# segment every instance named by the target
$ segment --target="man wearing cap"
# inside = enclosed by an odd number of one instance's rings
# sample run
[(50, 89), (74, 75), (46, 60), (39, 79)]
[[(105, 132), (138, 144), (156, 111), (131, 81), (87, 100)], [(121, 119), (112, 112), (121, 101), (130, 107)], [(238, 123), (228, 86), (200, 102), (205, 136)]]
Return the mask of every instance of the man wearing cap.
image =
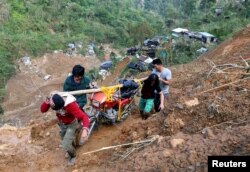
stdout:
[[(68, 156), (68, 165), (73, 165), (75, 161), (76, 157), (76, 152), (75, 147), (71, 144), (73, 144), (76, 136), (76, 132), (81, 126), (82, 128), (81, 140), (87, 140), (88, 136), (89, 119), (87, 115), (81, 110), (76, 102), (76, 98), (69, 94), (60, 95), (55, 93), (42, 102), (40, 109), (42, 113), (43, 113), (47, 112), (50, 108), (54, 110), (55, 110), (57, 118), (58, 118), (58, 122), (60, 129), (60, 137), (61, 135), (63, 149), (67, 152)], [(80, 123), (79, 125), (78, 121), (79, 119)]]
[[(89, 89), (90, 87), (90, 80), (88, 77), (84, 76), (85, 72), (85, 68), (80, 65), (75, 65), (72, 70), (72, 75), (68, 76), (65, 81), (63, 87), (63, 91), (73, 91)], [(82, 94), (80, 95), (76, 95), (76, 100), (81, 109), (82, 109), (87, 102), (87, 98), (86, 94)]]

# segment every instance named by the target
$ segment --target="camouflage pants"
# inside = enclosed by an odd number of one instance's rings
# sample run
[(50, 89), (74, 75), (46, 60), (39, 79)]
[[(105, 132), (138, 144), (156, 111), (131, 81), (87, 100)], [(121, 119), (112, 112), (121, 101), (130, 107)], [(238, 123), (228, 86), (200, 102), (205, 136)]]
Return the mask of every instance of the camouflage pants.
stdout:
[(60, 130), (60, 134), (62, 141), (62, 146), (65, 151), (69, 153), (68, 154), (72, 157), (76, 156), (76, 151), (74, 146), (73, 145), (74, 139), (75, 141), (76, 132), (79, 127), (79, 124), (77, 120), (76, 120), (70, 124), (66, 125), (65, 125), (61, 123), (59, 123)]

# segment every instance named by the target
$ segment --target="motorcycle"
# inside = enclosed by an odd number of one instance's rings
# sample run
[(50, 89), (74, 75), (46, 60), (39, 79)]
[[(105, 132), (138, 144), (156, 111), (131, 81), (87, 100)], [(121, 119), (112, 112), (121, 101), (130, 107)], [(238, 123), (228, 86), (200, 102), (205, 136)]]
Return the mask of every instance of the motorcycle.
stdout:
[[(104, 124), (113, 125), (122, 121), (126, 119), (130, 113), (133, 107), (134, 105), (135, 107), (134, 100), (135, 96), (138, 94), (139, 90), (139, 84), (132, 80), (120, 80), (119, 83), (123, 85), (120, 89), (120, 87), (113, 87), (110, 89), (114, 89), (112, 94), (108, 95), (105, 91), (92, 93), (89, 99), (90, 104), (90, 108), (88, 112), (86, 113), (89, 115), (90, 121), (89, 135), (92, 133), (93, 129), (97, 127), (101, 124)], [(109, 89), (109, 87), (106, 88)]]

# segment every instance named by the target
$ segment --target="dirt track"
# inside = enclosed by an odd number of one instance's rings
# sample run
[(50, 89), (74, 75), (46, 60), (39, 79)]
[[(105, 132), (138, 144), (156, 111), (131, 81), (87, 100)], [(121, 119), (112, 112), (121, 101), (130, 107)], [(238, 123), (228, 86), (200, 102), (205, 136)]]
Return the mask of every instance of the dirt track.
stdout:
[[(37, 110), (42, 99), (39, 92), (43, 95), (52, 90), (61, 88), (61, 83), (74, 64), (80, 63), (74, 59), (62, 58), (57, 55), (47, 55), (52, 63), (48, 63), (48, 58), (44, 57), (35, 60), (34, 64), (39, 68), (42, 74), (51, 74), (53, 79), (49, 81), (45, 81), (36, 74), (30, 74), (30, 70), (20, 66), (21, 73), (11, 79), (7, 86), (8, 93), (4, 103), (6, 119), (18, 126), (15, 119), (20, 119), (21, 124), (29, 124), (19, 129), (7, 126), (0, 129), (0, 171), (109, 171), (206, 171), (207, 155), (237, 155), (250, 154), (250, 91), (250, 83), (248, 79), (241, 80), (246, 70), (233, 67), (229, 68), (221, 67), (213, 70), (209, 73), (213, 67), (209, 65), (212, 61), (215, 65), (234, 64), (245, 67), (246, 65), (242, 58), (249, 62), (250, 56), (250, 28), (246, 28), (231, 39), (222, 43), (214, 50), (204, 55), (190, 64), (171, 67), (174, 79), (171, 88), (171, 94), (167, 107), (169, 114), (160, 113), (153, 115), (146, 121), (140, 120), (137, 110), (123, 123), (111, 127), (103, 126), (93, 134), (89, 141), (82, 147), (78, 149), (78, 156), (76, 165), (72, 167), (66, 167), (63, 153), (59, 145), (58, 128), (48, 122), (53, 116), (52, 112), (43, 117)], [(150, 145), (134, 151), (126, 158), (122, 160), (127, 152), (132, 151), (133, 147), (129, 147), (110, 150), (84, 156), (80, 155), (85, 152), (107, 146), (146, 139), (156, 135), (159, 139)], [(88, 62), (84, 61), (83, 65), (88, 69), (96, 62), (92, 59)], [(108, 84), (118, 77), (116, 73), (109, 77)], [(238, 80), (239, 82), (223, 87), (219, 87)], [(119, 64), (116, 71), (120, 71), (124, 64)], [(221, 88), (200, 94), (203, 92), (217, 87)], [(195, 106), (189, 106), (191, 100), (199, 100), (191, 102)], [(76, 58), (81, 61), (82, 57)], [(60, 70), (62, 65), (64, 70)]]

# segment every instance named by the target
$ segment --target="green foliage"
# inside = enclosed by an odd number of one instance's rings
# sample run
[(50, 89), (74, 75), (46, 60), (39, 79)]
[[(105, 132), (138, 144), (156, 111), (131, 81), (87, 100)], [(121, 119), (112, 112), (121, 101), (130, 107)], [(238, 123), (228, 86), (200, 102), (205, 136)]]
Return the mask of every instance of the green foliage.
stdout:
[(119, 59), (115, 57), (117, 56), (110, 56), (110, 60), (112, 61), (112, 66), (111, 70), (112, 72), (115, 68), (115, 67), (119, 60)]
[(97, 70), (99, 69), (94, 67), (94, 68), (90, 70), (86, 73), (86, 77), (87, 76), (92, 80), (96, 80), (100, 79), (100, 75), (98, 73), (99, 70)]
[[(33, 57), (38, 56), (44, 53), (58, 49), (65, 49), (68, 42), (77, 41), (83, 42), (86, 46), (89, 42), (100, 43), (111, 43), (117, 47), (124, 47), (133, 42), (133, 43), (137, 44), (129, 33), (129, 24), (133, 24), (135, 26), (144, 21), (148, 21), (148, 28), (162, 26), (160, 18), (156, 19), (147, 13), (144, 13), (142, 9), (135, 9), (131, 0), (114, 0), (110, 1), (96, 0), (31, 0), (27, 1), (9, 0), (2, 0), (0, 7), (0, 63), (2, 64), (0, 67), (1, 83), (4, 83), (0, 88), (3, 88), (6, 80), (15, 72), (13, 61), (25, 55)], [(98, 48), (94, 48), (98, 57), (103, 57), (104, 51)], [(81, 53), (86, 54), (83, 50)]]
[[(145, 0), (144, 6), (140, 5), (141, 0), (136, 0), (135, 3), (138, 8), (142, 8), (146, 11), (150, 11), (152, 13), (156, 13), (160, 16), (166, 27), (164, 32), (169, 34), (173, 28), (180, 27), (186, 28), (192, 31), (197, 32), (208, 32), (216, 36), (220, 40), (218, 41), (223, 41), (228, 38), (237, 31), (242, 28), (249, 24), (250, 10), (250, 0), (240, 1), (227, 1), (205, 0), (156, 0)], [(171, 55), (171, 64), (180, 63), (185, 63), (190, 61), (199, 56), (196, 51), (202, 46), (199, 44), (187, 44), (186, 42), (183, 44), (179, 42), (176, 48)], [(221, 15), (216, 15), (215, 10), (217, 7), (222, 9)], [(156, 27), (152, 27), (159, 30), (160, 26)]]
[[(1, 84), (5, 84), (6, 78), (8, 78), (14, 74), (15, 69), (14, 65), (10, 64), (7, 58), (10, 55), (6, 52), (4, 52), (0, 51), (0, 65), (1, 63), (0, 72), (0, 78)], [(5, 85), (0, 85), (3, 86)]]
[(196, 58), (200, 55), (197, 51), (200, 47), (201, 48), (200, 42), (198, 41), (193, 40), (189, 41), (182, 39), (178, 40), (177, 41), (175, 47), (171, 52), (169, 55), (170, 57), (170, 63), (173, 64), (181, 64), (189, 62)]
[(185, 1), (181, 1), (180, 5), (180, 9), (183, 14), (183, 16), (187, 16), (191, 17), (195, 14), (196, 10), (195, 7), (196, 9), (196, 0), (183, 0)]
[[(1, 105), (0, 105), (0, 115), (4, 114), (4, 111)], [(0, 122), (2, 122), (2, 119), (1, 119), (2, 117), (0, 117)], [(1, 124), (1, 123), (0, 124)]]
[(140, 23), (134, 26), (131, 26), (129, 30), (130, 30), (130, 37), (132, 37), (134, 41), (133, 43), (135, 44), (139, 42), (140, 42), (141, 46), (143, 44), (143, 40), (152, 36), (153, 32), (153, 30), (147, 22), (142, 22), (144, 23)]
[[(105, 43), (110, 43), (115, 47), (120, 49), (131, 46), (141, 44), (145, 38), (149, 38), (156, 35), (164, 35), (169, 34), (174, 27), (186, 27), (194, 31), (206, 31), (216, 35), (221, 41), (227, 38), (235, 32), (249, 23), (250, 11), (250, 1), (246, 0), (241, 3), (234, 1), (196, 0), (132, 0), (52, 0), (30, 0), (26, 1), (12, 0), (2, 0), (0, 6), (0, 69), (1, 81), (5, 82), (15, 71), (13, 63), (16, 59), (26, 55), (33, 57), (38, 56), (46, 52), (58, 49), (64, 49), (69, 42), (76, 41), (83, 42), (86, 46), (90, 41), (96, 44)], [(195, 54), (190, 54), (186, 48), (182, 46), (183, 52), (176, 52), (179, 56), (183, 57), (183, 60), (177, 59), (172, 61), (179, 63), (193, 58)], [(215, 16), (214, 11), (217, 6), (223, 8), (223, 13), (219, 16)], [(94, 48), (99, 58), (105, 54), (101, 48)]]
[(102, 58), (105, 54), (104, 49), (101, 45), (100, 47), (94, 46), (94, 50), (97, 57), (101, 60), (102, 60)]

